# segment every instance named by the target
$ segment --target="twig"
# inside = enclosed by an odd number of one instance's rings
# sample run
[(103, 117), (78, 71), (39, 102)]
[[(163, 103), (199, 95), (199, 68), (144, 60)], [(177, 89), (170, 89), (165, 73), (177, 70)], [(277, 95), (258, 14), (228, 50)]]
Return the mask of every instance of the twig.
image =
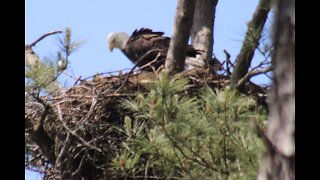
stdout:
[(198, 163), (198, 164), (213, 170), (215, 171), (219, 171), (217, 169), (211, 166), (202, 158), (197, 155), (197, 153), (196, 153), (190, 149), (183, 143), (182, 144), (186, 147), (187, 147), (190, 152), (195, 156), (201, 159), (199, 161), (198, 159), (187, 156), (183, 150), (174, 139), (171, 138), (169, 134), (166, 130), (166, 129), (162, 123), (161, 125), (162, 129), (166, 136), (174, 147), (182, 154), (182, 156), (189, 160), (193, 161), (194, 162)]
[[(55, 100), (64, 99), (65, 97), (74, 98), (92, 98), (92, 96), (88, 95), (84, 96), (86, 95), (63, 95), (65, 96), (60, 96), (52, 98), (51, 99), (51, 100)], [(136, 96), (136, 94), (120, 93), (113, 94), (115, 93), (111, 94), (105, 94), (102, 96), (107, 97), (121, 97), (132, 96)], [(60, 103), (59, 101), (58, 103)]]
[(79, 76), (75, 82), (73, 86), (75, 86), (81, 78), (81, 76)]
[(79, 165), (76, 171), (72, 173), (72, 176), (74, 176), (80, 171), (85, 158), (87, 156), (88, 152), (86, 150), (86, 152), (82, 157)]
[[(76, 130), (72, 130), (65, 124), (63, 120), (59, 118), (59, 119), (61, 122), (64, 128), (69, 132), (76, 137), (86, 146), (99, 152), (103, 152), (102, 151), (101, 149), (96, 147), (92, 145), (86, 141), (76, 133)], [(61, 110), (59, 105), (57, 105), (58, 112), (59, 112), (59, 108), (61, 112)]]
[[(138, 66), (139, 66), (140, 62), (142, 62), (142, 59), (143, 61), (145, 57), (154, 52), (161, 52), (161, 50), (159, 49), (152, 49), (147, 52), (141, 57), (140, 57), (136, 63), (127, 75), (123, 83), (122, 84), (114, 93), (116, 93), (121, 89), (122, 89), (125, 84), (128, 80), (134, 69)], [(159, 55), (159, 53), (155, 60), (152, 61), (147, 64), (145, 64), (147, 65), (152, 62), (156, 60), (157, 60), (157, 59)], [(145, 65), (143, 66), (142, 67), (146, 66)]]
[(92, 102), (90, 108), (88, 112), (82, 121), (81, 119), (80, 122), (84, 122), (88, 120), (92, 113), (98, 101), (98, 95), (94, 95), (93, 97), (92, 95)]
[(83, 79), (80, 80), (82, 81), (87, 80), (96, 76), (97, 75), (102, 75), (115, 73), (119, 73), (119, 71), (122, 71), (130, 69), (131, 68), (124, 68), (126, 69), (122, 69), (115, 71), (105, 72), (101, 73), (97, 73), (91, 76), (89, 76)]
[[(61, 159), (66, 152), (66, 151), (69, 146), (70, 135), (70, 131), (69, 133), (68, 131), (67, 136), (63, 144), (64, 144), (60, 151), (60, 152), (55, 162), (55, 165), (58, 167), (60, 167), (61, 163)], [(57, 105), (58, 114), (59, 120), (63, 122), (63, 119), (61, 110), (60, 105)]]
[(67, 150), (68, 147), (69, 149), (69, 146), (70, 136), (71, 138), (70, 133), (69, 131), (67, 134), (67, 136), (64, 142), (62, 143), (64, 144), (60, 151), (60, 152), (57, 158), (55, 163), (56, 167), (60, 168), (61, 164), (61, 161), (63, 157)]
[(263, 61), (262, 61), (256, 66), (251, 69), (252, 70), (259, 69), (257, 68), (262, 68), (263, 64), (264, 65), (272, 64), (267, 60), (269, 60), (267, 56)]
[(149, 160), (147, 160), (147, 161), (144, 174), (145, 177), (144, 180), (147, 180), (148, 172), (149, 164)]
[[(150, 176), (145, 177), (147, 176), (128, 176), (134, 179), (139, 178), (143, 179), (141, 178), (153, 179), (162, 179), (160, 180), (166, 179), (164, 177)], [(168, 179), (175, 179), (178, 180), (183, 178), (175, 177), (171, 177)]]
[(223, 51), (226, 55), (226, 72), (229, 77), (231, 75), (230, 66), (233, 68), (234, 68), (234, 64), (232, 63), (230, 59), (231, 55), (224, 49)]
[(43, 35), (29, 45), (26, 45), (31, 48), (32, 47), (34, 46), (40, 41), (46, 37), (50, 35), (57, 34), (57, 33), (61, 33), (64, 31), (57, 30), (59, 31), (55, 31), (49, 32)]
[[(155, 59), (144, 65), (139, 68), (142, 69), (143, 69), (147, 67), (152, 65), (152, 64), (156, 62), (161, 55), (162, 54), (158, 53)], [(160, 53), (160, 50), (159, 51)]]
[(269, 66), (265, 68), (252, 70), (247, 73), (243, 78), (238, 81), (240, 82), (238, 82), (236, 87), (240, 87), (241, 86), (246, 82), (252, 77), (257, 75), (269, 72), (273, 70), (273, 67), (271, 66)]

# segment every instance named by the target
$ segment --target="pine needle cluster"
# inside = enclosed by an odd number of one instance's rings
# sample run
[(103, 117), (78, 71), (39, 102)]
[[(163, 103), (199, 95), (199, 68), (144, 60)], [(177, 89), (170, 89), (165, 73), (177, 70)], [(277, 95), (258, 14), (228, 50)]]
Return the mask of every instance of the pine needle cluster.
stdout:
[[(37, 54), (33, 52), (32, 47), (28, 46), (28, 51), (26, 48), (26, 56), (25, 79), (25, 90), (28, 95), (37, 96), (41, 93), (55, 95), (61, 93), (62, 87), (57, 80), (60, 75), (66, 70), (69, 63), (68, 59), (70, 55), (82, 45), (85, 41), (73, 41), (71, 37), (72, 33), (71, 28), (66, 28), (63, 36), (59, 37), (58, 41), (60, 49), (58, 51), (56, 56), (52, 58), (46, 56), (40, 59)], [(35, 63), (28, 63), (29, 60)], [(31, 53), (27, 53), (31, 51)]]
[(126, 117), (123, 126), (120, 130), (126, 136), (126, 140), (123, 144), (123, 150), (113, 161), (113, 168), (122, 172), (123, 177), (155, 177), (169, 179), (255, 179), (261, 153), (263, 149), (262, 141), (256, 135), (251, 125), (254, 120), (261, 127), (266, 117), (264, 112), (256, 107), (255, 101), (250, 97), (242, 97), (233, 90), (226, 88), (223, 90), (212, 89), (208, 87), (202, 88), (196, 97), (190, 97), (184, 93), (184, 88), (188, 86), (188, 81), (177, 76), (171, 77), (165, 72), (160, 75), (159, 80), (148, 85), (149, 93), (145, 96), (139, 93), (135, 99), (127, 100), (122, 100), (122, 105), (134, 113), (134, 119)]

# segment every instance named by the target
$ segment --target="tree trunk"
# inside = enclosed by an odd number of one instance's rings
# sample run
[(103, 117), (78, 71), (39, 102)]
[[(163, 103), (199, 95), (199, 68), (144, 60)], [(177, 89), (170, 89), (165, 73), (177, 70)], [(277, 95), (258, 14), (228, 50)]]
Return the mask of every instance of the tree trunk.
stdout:
[(290, 180), (295, 179), (295, 0), (276, 0), (276, 13), (274, 27), (274, 35), (273, 40), (275, 48), (275, 53), (273, 57), (274, 72), (273, 81), (273, 85), (270, 96), (270, 111), (267, 131), (266, 135), (270, 142), (262, 160), (260, 170), (257, 179), (260, 180)]
[(178, 0), (178, 4), (177, 6), (174, 25), (172, 38), (171, 39), (169, 48), (166, 61), (165, 63), (165, 67), (170, 70), (168, 71), (171, 73), (175, 73), (183, 71), (184, 69), (186, 54), (186, 50), (191, 29), (193, 21), (194, 12), (196, 1), (197, 0)]
[(267, 17), (271, 7), (271, 0), (260, 0), (255, 11), (251, 21), (249, 22), (247, 32), (240, 51), (235, 61), (236, 64), (231, 76), (231, 86), (234, 88), (241, 89), (244, 84), (243, 82), (241, 85), (237, 85), (238, 81), (242, 79), (247, 73), (251, 64), (252, 59), (255, 51), (259, 44), (259, 42), (264, 25), (267, 19)]
[(207, 63), (212, 58), (212, 54), (214, 41), (213, 35), (214, 31), (214, 21), (215, 17), (216, 7), (218, 0), (200, 0), (202, 1), (197, 1), (194, 14), (194, 19), (191, 31), (191, 35), (192, 45), (197, 49), (203, 50), (204, 51), (201, 55), (197, 55), (196, 61)]

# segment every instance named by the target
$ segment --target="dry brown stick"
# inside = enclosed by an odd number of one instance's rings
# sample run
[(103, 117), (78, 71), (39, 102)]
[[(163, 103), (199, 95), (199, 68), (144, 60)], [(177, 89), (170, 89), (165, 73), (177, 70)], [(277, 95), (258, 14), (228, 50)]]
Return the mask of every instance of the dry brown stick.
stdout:
[(62, 157), (63, 157), (67, 150), (68, 147), (69, 149), (69, 146), (70, 136), (71, 138), (70, 133), (69, 131), (67, 134), (67, 136), (64, 142), (62, 143), (64, 144), (60, 151), (60, 153), (59, 153), (57, 158), (55, 162), (56, 167), (60, 168), (61, 164)]
[(234, 64), (232, 63), (230, 59), (231, 56), (224, 48), (223, 52), (225, 53), (226, 57), (226, 70), (225, 70), (228, 76), (230, 76), (231, 75), (230, 66), (233, 68), (234, 68)]
[[(55, 100), (57, 100), (62, 99), (66, 97), (73, 98), (91, 98), (93, 97), (89, 95), (83, 96), (85, 95), (69, 95), (65, 96), (60, 96), (52, 98), (50, 99)], [(132, 96), (136, 96), (136, 94), (122, 93), (114, 93), (112, 94), (105, 94), (102, 96), (107, 97), (119, 97)], [(56, 102), (59, 103), (61, 102)]]
[(88, 112), (82, 121), (81, 119), (80, 122), (86, 122), (88, 120), (92, 113), (96, 105), (97, 105), (98, 99), (99, 98), (98, 95), (93, 95), (92, 98), (92, 100), (90, 108)]
[[(143, 178), (152, 179), (158, 179), (162, 180), (166, 178), (162, 177), (152, 176), (128, 176), (130, 179), (130, 177), (134, 179), (138, 178), (142, 178), (141, 179)], [(168, 179), (176, 179), (177, 180), (182, 179), (184, 178), (176, 177), (171, 177)]]
[(143, 69), (149, 66), (150, 66), (157, 61), (160, 56), (160, 54), (159, 52), (155, 59), (148, 63), (142, 66), (140, 69)]
[(79, 165), (77, 169), (77, 170), (72, 173), (72, 176), (74, 176), (80, 171), (83, 164), (84, 160), (88, 153), (87, 150), (83, 156), (82, 157)]
[(123, 71), (131, 69), (129, 68), (124, 68), (126, 69), (122, 69), (115, 71), (105, 72), (101, 73), (97, 73), (93, 75), (87, 77), (83, 79), (80, 80), (82, 81), (92, 78), (97, 75), (102, 75), (115, 73), (119, 73), (119, 71)]
[[(121, 85), (114, 93), (116, 93), (121, 89), (122, 89), (125, 84), (128, 80), (134, 69), (138, 66), (139, 66), (139, 63), (142, 62), (143, 59), (145, 59), (145, 57), (153, 52), (161, 52), (161, 50), (157, 49), (152, 49), (147, 52), (141, 57), (140, 57), (134, 66), (127, 75), (124, 81)], [(159, 54), (158, 54), (155, 60), (152, 61), (146, 64), (147, 65), (152, 62), (156, 60), (158, 58)], [(143, 67), (146, 65), (142, 66)]]
[(26, 46), (31, 47), (35, 46), (39, 41), (40, 41), (46, 37), (50, 35), (57, 34), (58, 33), (62, 33), (63, 31), (58, 30), (56, 31), (52, 31), (45, 34), (40, 37), (29, 45)]
[[(70, 129), (64, 122), (62, 118), (60, 118), (58, 119), (62, 122), (61, 123), (66, 130), (76, 137), (86, 146), (99, 152), (103, 152), (102, 151), (101, 149), (96, 147), (92, 145), (86, 141), (76, 133), (77, 129), (75, 130)], [(61, 112), (60, 105), (57, 105), (58, 112), (60, 112), (59, 114), (61, 114)]]

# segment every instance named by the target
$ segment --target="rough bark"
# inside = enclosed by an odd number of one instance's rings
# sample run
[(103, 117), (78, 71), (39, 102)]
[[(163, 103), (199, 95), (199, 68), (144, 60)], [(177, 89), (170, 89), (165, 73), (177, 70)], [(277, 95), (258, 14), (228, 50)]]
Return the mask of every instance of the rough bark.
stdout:
[(262, 31), (267, 19), (267, 17), (271, 7), (271, 1), (269, 0), (260, 0), (252, 18), (253, 19), (249, 22), (247, 32), (240, 51), (235, 61), (235, 67), (232, 73), (231, 78), (231, 86), (234, 88), (240, 89), (242, 88), (244, 84), (237, 86), (238, 81), (245, 76), (248, 71), (251, 64), (252, 59), (254, 55), (255, 49), (258, 47), (261, 36)]
[(168, 69), (170, 73), (175, 73), (183, 71), (184, 69), (186, 54), (186, 50), (190, 34), (193, 21), (194, 12), (196, 1), (197, 0), (178, 0), (178, 4), (177, 5), (175, 18), (172, 38), (171, 39), (169, 48), (166, 61), (164, 66)]
[(262, 160), (260, 169), (257, 180), (290, 180), (295, 179), (295, 0), (276, 0), (276, 12), (274, 28), (273, 40), (275, 48), (275, 53), (273, 57), (274, 74), (273, 79), (273, 84), (270, 96), (270, 111), (267, 131), (266, 135), (272, 146), (269, 145)]
[(214, 32), (214, 21), (215, 17), (216, 7), (218, 0), (200, 0), (202, 1), (197, 1), (194, 14), (194, 19), (191, 31), (191, 37), (192, 45), (197, 49), (203, 50), (204, 51), (201, 55), (197, 55), (196, 61), (203, 62), (206, 64), (212, 57), (212, 55), (214, 40), (213, 34)]

